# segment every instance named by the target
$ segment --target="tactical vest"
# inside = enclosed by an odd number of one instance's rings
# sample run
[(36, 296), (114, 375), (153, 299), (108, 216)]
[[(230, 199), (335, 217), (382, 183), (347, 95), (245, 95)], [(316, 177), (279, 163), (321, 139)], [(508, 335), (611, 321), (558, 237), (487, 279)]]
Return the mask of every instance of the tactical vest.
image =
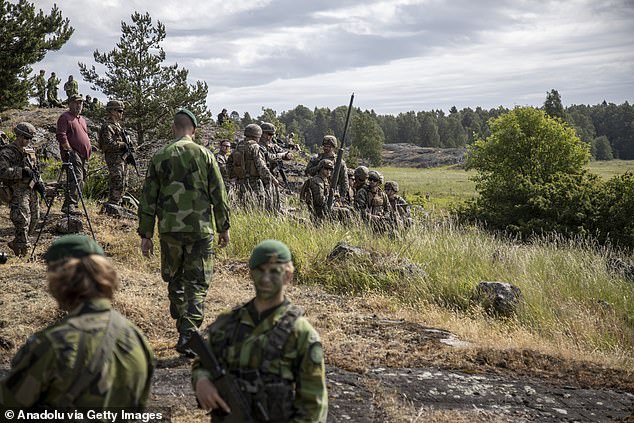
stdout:
[[(262, 360), (258, 369), (228, 369), (235, 376), (240, 389), (244, 392), (251, 409), (251, 413), (257, 421), (265, 421), (271, 423), (279, 423), (288, 422), (293, 414), (293, 404), (295, 397), (293, 381), (284, 378), (280, 375), (272, 372), (272, 364), (282, 356), (286, 344), (292, 332), (297, 319), (303, 315), (303, 310), (297, 306), (291, 304), (278, 322), (267, 334), (267, 342), (262, 351)], [(240, 306), (222, 320), (226, 335), (221, 346), (223, 350), (236, 343), (240, 330)], [(218, 413), (213, 413), (213, 421), (223, 421), (223, 417)]]
[(237, 178), (238, 181), (259, 176), (255, 164), (253, 150), (253, 145), (259, 148), (253, 139), (239, 143), (236, 147), (235, 151), (231, 154), (233, 165), (230, 170), (229, 174), (230, 178)]
[(368, 204), (371, 214), (382, 214), (384, 209), (384, 201), (383, 194), (381, 190), (377, 190), (376, 192), (368, 191)]

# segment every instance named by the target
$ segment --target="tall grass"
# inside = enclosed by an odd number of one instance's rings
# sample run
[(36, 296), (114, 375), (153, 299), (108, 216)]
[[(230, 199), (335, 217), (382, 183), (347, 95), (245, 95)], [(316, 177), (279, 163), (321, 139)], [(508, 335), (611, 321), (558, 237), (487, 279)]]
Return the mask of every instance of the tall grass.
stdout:
[[(519, 243), (489, 234), (477, 228), (461, 228), (449, 219), (416, 223), (411, 230), (396, 237), (374, 233), (359, 222), (346, 227), (332, 222), (315, 227), (308, 220), (286, 217), (271, 217), (262, 213), (238, 212), (233, 215), (232, 243), (220, 254), (221, 258), (238, 258), (246, 260), (254, 245), (266, 238), (280, 239), (291, 247), (298, 272), (299, 283), (320, 285), (331, 292), (350, 295), (377, 293), (388, 295), (406, 306), (422, 309), (431, 304), (479, 319), (481, 310), (471, 301), (473, 290), (480, 281), (506, 281), (518, 286), (523, 293), (523, 301), (516, 315), (508, 320), (509, 327), (517, 325), (539, 336), (555, 339), (563, 338), (587, 351), (597, 350), (626, 357), (634, 352), (634, 294), (631, 283), (607, 272), (606, 261), (615, 252), (583, 240), (566, 240), (562, 238), (537, 239), (530, 243)], [(372, 251), (372, 255), (329, 261), (326, 256), (342, 240)], [(406, 271), (411, 264), (420, 266), (427, 275)]]

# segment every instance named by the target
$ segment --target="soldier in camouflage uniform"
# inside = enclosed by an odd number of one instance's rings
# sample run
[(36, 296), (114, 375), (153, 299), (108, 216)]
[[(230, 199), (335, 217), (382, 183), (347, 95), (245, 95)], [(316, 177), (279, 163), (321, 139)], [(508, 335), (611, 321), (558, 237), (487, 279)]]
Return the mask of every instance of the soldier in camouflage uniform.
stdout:
[(46, 107), (46, 87), (45, 70), (40, 70), (39, 75), (35, 79), (35, 85), (38, 101), (39, 107)]
[(411, 226), (413, 222), (411, 215), (410, 207), (406, 200), (402, 196), (398, 195), (399, 189), (398, 183), (394, 181), (387, 181), (384, 186), (384, 189), (390, 203), (393, 216), (392, 221), (398, 226), (403, 226), (407, 228)]
[(10, 210), (10, 218), (15, 228), (15, 238), (7, 244), (14, 252), (18, 256), (26, 255), (29, 246), (28, 233), (34, 228), (39, 216), (39, 205), (34, 204), (32, 196), (34, 189), (44, 197), (45, 188), (37, 170), (37, 164), (34, 150), (28, 147), (30, 141), (35, 135), (36, 131), (34, 126), (26, 122), (21, 122), (14, 129), (16, 138), (13, 143), (0, 148), (0, 179), (9, 190), (11, 196), (9, 204)]
[[(318, 172), (318, 166), (321, 160), (326, 159), (336, 162), (337, 138), (331, 135), (327, 135), (323, 137), (322, 146), (322, 152), (310, 160), (305, 171), (306, 176), (315, 176)], [(349, 195), (349, 190), (347, 174), (347, 168), (344, 160), (342, 158), (341, 166), (337, 181), (337, 191), (341, 200), (346, 203), (350, 202)]]
[(79, 94), (78, 87), (78, 82), (74, 79), (72, 75), (69, 75), (68, 80), (64, 85), (63, 87), (68, 99), (71, 97)]
[(141, 250), (145, 257), (153, 253), (153, 237), (155, 222), (157, 218), (161, 249), (161, 271), (163, 280), (167, 282), (171, 316), (175, 319), (179, 337), (176, 348), (182, 354), (190, 355), (191, 351), (186, 346), (192, 332), (202, 323), (204, 316), (204, 302), (211, 279), (213, 268), (213, 241), (214, 227), (219, 236), (219, 247), (225, 247), (229, 241), (229, 210), (226, 191), (213, 153), (208, 149), (194, 142), (193, 138), (197, 124), (196, 116), (188, 110), (180, 109), (174, 117), (173, 130), (177, 139), (156, 152), (149, 164), (138, 211), (139, 219), (138, 233), (141, 237)]
[(121, 125), (121, 121), (124, 113), (124, 103), (116, 100), (112, 100), (107, 103), (106, 109), (108, 121), (103, 124), (99, 132), (99, 145), (104, 154), (104, 158), (108, 167), (109, 175), (109, 194), (108, 203), (115, 205), (121, 205), (122, 198), (125, 192), (126, 180), (126, 171), (125, 154), (129, 152), (129, 147), (125, 140), (124, 130)]
[[(269, 169), (273, 175), (277, 175), (280, 171), (278, 162), (281, 160), (291, 160), (293, 156), (291, 152), (284, 149), (273, 141), (276, 131), (275, 126), (269, 122), (264, 122), (260, 125), (263, 133), (260, 139), (259, 143), (265, 157), (266, 162)], [(281, 211), (281, 201), (279, 189), (276, 185), (269, 183), (264, 186), (267, 197), (265, 206), (267, 210), (277, 213)]]
[(227, 168), (227, 161), (231, 151), (231, 144), (228, 139), (224, 139), (220, 141), (219, 150), (215, 157), (222, 177), (227, 191), (229, 190), (229, 182), (230, 180)]
[(324, 218), (328, 212), (327, 203), (329, 192), (331, 176), (334, 167), (334, 163), (332, 160), (324, 159), (320, 161), (318, 167), (319, 169), (318, 174), (310, 178), (309, 185), (310, 192), (309, 201), (307, 202), (312, 215), (316, 220), (320, 220)]
[(264, 154), (258, 143), (263, 131), (260, 126), (256, 124), (248, 124), (244, 131), (245, 138), (238, 142), (234, 151), (229, 157), (227, 161), (227, 168), (230, 179), (236, 179), (236, 188), (238, 199), (242, 206), (261, 208), (265, 204), (266, 196), (265, 187), (270, 185), (279, 186), (279, 182), (272, 174), (267, 166)]
[[(318, 333), (304, 317), (301, 308), (290, 304), (284, 294), (286, 286), (291, 283), (294, 270), (291, 254), (287, 246), (277, 240), (266, 240), (255, 246), (249, 261), (250, 273), (255, 289), (255, 298), (247, 303), (221, 315), (208, 329), (208, 343), (223, 367), (235, 376), (238, 384), (246, 395), (251, 406), (251, 414), (256, 422), (326, 422), (328, 404), (323, 351)], [(200, 406), (204, 409), (213, 409), (213, 421), (223, 422), (223, 415), (218, 411), (231, 412), (211, 380), (211, 375), (196, 359), (193, 364), (192, 383)]]
[(58, 86), (62, 81), (58, 78), (57, 79), (55, 72), (52, 72), (51, 75), (47, 81), (47, 99), (49, 107), (62, 107), (62, 104), (58, 97)]
[(367, 203), (367, 198), (369, 190), (369, 184), (367, 180), (369, 172), (368, 168), (364, 166), (359, 166), (354, 170), (355, 180), (353, 188), (354, 190), (353, 205), (355, 209), (360, 211), (364, 208)]
[(142, 332), (133, 324), (112, 308), (111, 301), (119, 281), (117, 273), (109, 260), (104, 257), (104, 251), (95, 241), (83, 235), (68, 235), (55, 240), (45, 255), (48, 265), (47, 275), (50, 293), (56, 300), (60, 308), (68, 313), (63, 319), (31, 336), (13, 358), (9, 374), (0, 381), (0, 402), (4, 407), (27, 409), (61, 409), (121, 407), (132, 409), (143, 408), (148, 399), (154, 366), (153, 352)]
[(369, 188), (366, 190), (361, 188), (358, 198), (360, 203), (355, 206), (360, 210), (362, 218), (371, 225), (374, 230), (383, 231), (388, 228), (392, 209), (388, 198), (381, 188), (383, 181), (383, 176), (378, 172), (373, 170), (369, 172), (368, 176)]

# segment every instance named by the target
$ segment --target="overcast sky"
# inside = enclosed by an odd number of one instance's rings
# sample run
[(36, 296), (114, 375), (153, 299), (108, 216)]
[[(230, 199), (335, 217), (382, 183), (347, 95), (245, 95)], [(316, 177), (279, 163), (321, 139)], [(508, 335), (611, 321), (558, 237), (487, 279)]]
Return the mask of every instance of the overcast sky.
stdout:
[[(147, 0), (57, 0), (58, 5), (76, 31), (61, 51), (48, 53), (44, 61), (33, 67), (57, 72), (64, 83), (69, 73), (79, 80), (81, 93), (95, 95), (80, 77), (77, 61), (93, 65), (93, 50), (110, 51), (119, 39), (122, 19), (128, 22), (133, 11), (146, 12), (166, 25), (167, 36), (163, 44), (169, 64), (176, 62), (190, 70), (190, 81), (203, 80), (209, 84), (208, 105), (215, 115), (223, 108), (258, 116), (263, 105), (280, 112), (302, 104), (310, 108), (347, 105), (351, 91), (355, 93), (355, 105), (381, 114), (436, 109), (525, 105), (543, 105), (547, 90), (558, 89), (565, 104), (596, 104), (604, 100), (616, 103), (634, 100), (634, 0), (573, 0), (551, 1), (529, 0), (313, 0), (187, 1)], [(35, 0), (35, 5), (49, 12), (54, 0)]]

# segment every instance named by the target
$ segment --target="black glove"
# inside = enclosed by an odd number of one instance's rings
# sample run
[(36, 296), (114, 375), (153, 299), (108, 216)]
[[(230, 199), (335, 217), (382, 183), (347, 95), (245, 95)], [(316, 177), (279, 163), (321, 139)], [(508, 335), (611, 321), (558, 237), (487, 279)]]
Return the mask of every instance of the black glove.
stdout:
[(28, 167), (24, 167), (23, 169), (22, 167), (22, 178), (26, 178), (31, 179), (33, 176), (33, 171), (29, 168)]
[(44, 200), (46, 193), (46, 188), (43, 182), (41, 181), (39, 181), (35, 184), (34, 189)]

